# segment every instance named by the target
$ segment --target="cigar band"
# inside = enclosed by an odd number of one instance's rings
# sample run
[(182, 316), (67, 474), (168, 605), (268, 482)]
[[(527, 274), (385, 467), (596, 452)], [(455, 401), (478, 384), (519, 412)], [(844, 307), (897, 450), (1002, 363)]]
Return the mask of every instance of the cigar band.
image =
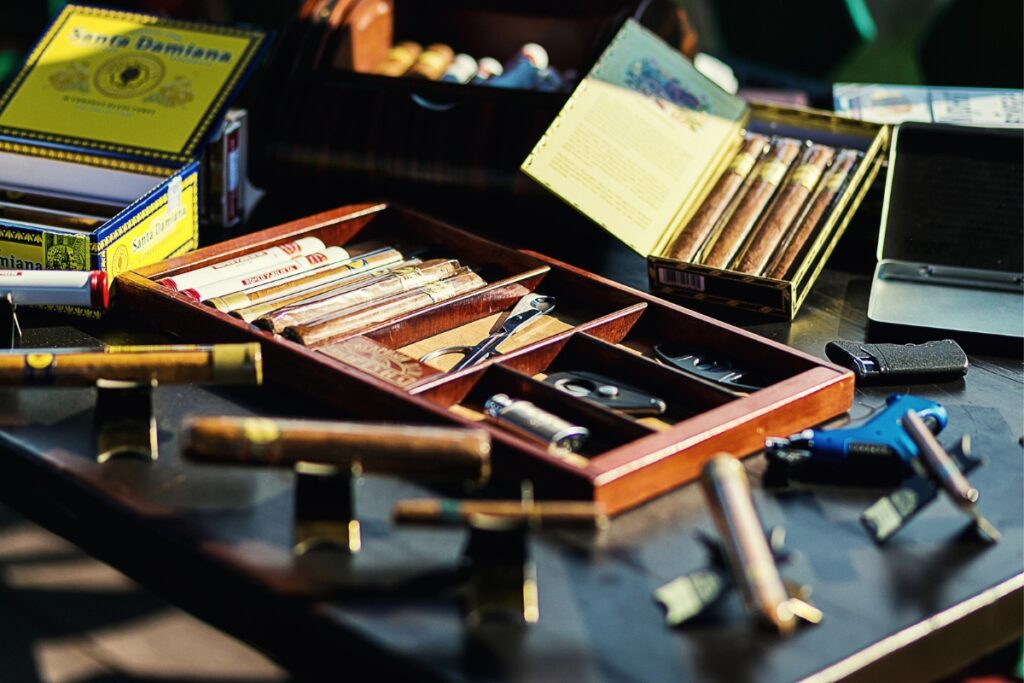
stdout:
[(420, 290), (430, 298), (435, 303), (442, 301), (454, 295), (457, 291), (456, 287), (452, 284), (443, 281), (425, 284)]
[(751, 172), (757, 160), (756, 155), (749, 153), (740, 153), (733, 159), (728, 168), (727, 172), (736, 174), (745, 178)]
[(797, 167), (787, 181), (787, 184), (794, 185), (800, 185), (810, 191), (816, 187), (822, 175), (822, 170), (819, 166), (812, 164), (804, 164)]
[(52, 379), (52, 372), (53, 368), (56, 364), (56, 358), (55, 354), (49, 353), (30, 353), (25, 355), (24, 362), (25, 377), (27, 381), (35, 382), (46, 381)]
[(456, 523), (461, 522), (460, 503), (456, 500), (443, 499), (439, 501), (438, 519), (443, 522), (450, 523)]
[(778, 160), (772, 160), (765, 163), (758, 172), (756, 178), (768, 184), (776, 186), (782, 181), (786, 173), (788, 165)]
[(269, 463), (275, 462), (280, 454), (279, 444), (280, 430), (278, 426), (273, 420), (266, 418), (247, 418), (242, 421), (241, 427), (248, 449), (248, 455), (253, 459)]
[(838, 192), (848, 177), (848, 171), (838, 171), (827, 178), (824, 184), (825, 188), (834, 192)]

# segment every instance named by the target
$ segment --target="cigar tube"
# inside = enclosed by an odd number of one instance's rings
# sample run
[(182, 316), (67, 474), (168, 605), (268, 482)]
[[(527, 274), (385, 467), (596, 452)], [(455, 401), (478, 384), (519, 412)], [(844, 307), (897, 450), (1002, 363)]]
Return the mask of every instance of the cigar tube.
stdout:
[(499, 76), (503, 73), (504, 69), (503, 65), (495, 59), (491, 57), (483, 57), (478, 62), (476, 72), (470, 82), (470, 84), (479, 84), (484, 82), (493, 77)]
[(461, 53), (456, 55), (440, 78), (439, 81), (460, 84), (468, 83), (473, 77), (477, 70), (477, 63), (475, 59), (467, 54)]
[(247, 322), (253, 322), (270, 315), (276, 311), (293, 306), (316, 301), (365, 286), (389, 274), (392, 268), (386, 265), (372, 270), (352, 273), (327, 282), (317, 287), (299, 291), (289, 296), (271, 300), (260, 304), (232, 311), (231, 315), (239, 318)]
[(184, 426), (183, 453), (188, 459), (205, 462), (288, 467), (303, 462), (331, 465), (343, 468), (359, 467), (363, 473), (393, 474), (425, 479), (454, 479), (484, 484), (490, 476), (490, 437), (484, 429), (348, 422), (232, 417), (193, 417)]
[(107, 274), (102, 271), (74, 271), (0, 270), (0, 296), (11, 294), (14, 304), (27, 305), (81, 306), (93, 308), (106, 308), (109, 304), (109, 291), (107, 285)]
[(766, 207), (800, 151), (801, 143), (791, 139), (780, 139), (775, 141), (771, 149), (760, 160), (751, 173), (752, 181), (748, 183), (744, 192), (738, 199), (735, 206), (702, 262), (703, 265), (718, 268), (726, 268), (729, 264)]
[(901, 422), (902, 426), (918, 448), (921, 458), (939, 486), (957, 507), (974, 518), (978, 528), (993, 542), (998, 541), (1002, 536), (993, 525), (980, 515), (976, 505), (980, 495), (977, 489), (970, 484), (957, 465), (941, 445), (920, 416), (911, 409), (904, 416)]
[(668, 255), (672, 258), (688, 261), (693, 260), (730, 203), (738, 192), (768, 145), (768, 138), (762, 135), (751, 134), (746, 137), (739, 150), (708, 196), (680, 234), (674, 244), (670, 247)]
[(340, 247), (328, 247), (324, 251), (305, 254), (296, 258), (245, 274), (206, 284), (181, 290), (179, 292), (198, 302), (207, 301), (212, 298), (242, 291), (269, 284), (276, 284), (294, 277), (323, 267), (337, 264), (349, 258), (346, 250)]
[(747, 477), (741, 463), (731, 456), (720, 454), (708, 461), (702, 469), (701, 484), (728, 560), (748, 611), (781, 633), (791, 632), (796, 626), (796, 617), (789, 603), (789, 597), (779, 572), (751, 497)]
[(549, 58), (545, 49), (537, 43), (529, 43), (522, 46), (514, 58), (504, 66), (502, 73), (482, 82), (486, 86), (506, 88), (534, 89), (539, 85), (542, 71), (549, 66)]
[(748, 246), (733, 270), (756, 275), (761, 273), (807, 202), (820, 180), (825, 169), (832, 161), (836, 152), (834, 148), (822, 145), (811, 145), (804, 152), (798, 164), (785, 180), (764, 217), (748, 238)]
[(159, 280), (160, 283), (176, 291), (223, 280), (230, 277), (241, 276), (261, 268), (290, 260), (299, 256), (325, 250), (325, 245), (320, 239), (313, 237), (306, 237), (293, 242), (289, 242), (246, 254), (217, 263)]
[(859, 161), (861, 154), (855, 150), (842, 150), (824, 175), (807, 207), (783, 244), (772, 258), (764, 272), (764, 276), (775, 279), (782, 279), (787, 275), (804, 247), (816, 233), (818, 227), (833, 205)]
[(0, 353), (0, 385), (38, 385), (81, 386), (94, 384), (99, 379), (130, 381), (157, 381), (164, 384), (189, 384), (196, 383), (258, 385), (262, 383), (262, 359), (259, 343), (240, 344), (139, 346), (108, 347), (104, 349), (40, 350)]
[(458, 500), (436, 499), (407, 499), (398, 501), (392, 509), (392, 518), (395, 523), (426, 525), (463, 525), (478, 516), (535, 522), (548, 526), (602, 528), (608, 526), (608, 519), (603, 504), (586, 501), (564, 501), (526, 502), (510, 500)]
[(413, 65), (404, 75), (408, 77), (429, 80), (438, 80), (453, 60), (454, 54), (452, 48), (444, 44), (436, 43), (428, 46), (418, 57)]
[(486, 284), (480, 276), (465, 268), (450, 277), (368, 305), (358, 311), (316, 321), (312, 323), (290, 327), (285, 330), (285, 336), (313, 348), (324, 346), (338, 341), (360, 330), (375, 324), (381, 323), (472, 291)]
[(374, 69), (373, 73), (386, 76), (397, 77), (404, 75), (416, 62), (422, 52), (422, 48), (419, 44), (412, 41), (403, 41), (390, 49), (385, 60)]
[(416, 265), (402, 266), (385, 275), (362, 286), (344, 290), (336, 294), (328, 294), (306, 303), (302, 303), (279, 310), (255, 321), (258, 326), (280, 333), (289, 327), (315, 322), (319, 319), (337, 315), (351, 308), (380, 300), (451, 276), (459, 269), (458, 260), (435, 259)]
[(307, 273), (302, 273), (282, 281), (210, 299), (206, 302), (224, 313), (283, 298), (301, 291), (307, 290), (385, 265), (399, 262), (403, 258), (397, 250), (386, 248), (368, 253), (358, 257), (351, 257), (340, 262), (319, 267)]

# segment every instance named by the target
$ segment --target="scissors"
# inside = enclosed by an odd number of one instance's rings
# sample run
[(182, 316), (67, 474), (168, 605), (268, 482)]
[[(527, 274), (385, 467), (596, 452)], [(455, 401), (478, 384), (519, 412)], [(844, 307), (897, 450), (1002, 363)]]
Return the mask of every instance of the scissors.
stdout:
[(556, 303), (555, 297), (536, 294), (530, 294), (521, 298), (512, 309), (499, 328), (474, 346), (462, 345), (447, 346), (431, 351), (418, 360), (423, 363), (445, 355), (458, 354), (464, 356), (448, 372), (454, 372), (483, 361), (492, 356), (498, 354), (497, 347), (516, 332), (540, 317), (553, 311)]

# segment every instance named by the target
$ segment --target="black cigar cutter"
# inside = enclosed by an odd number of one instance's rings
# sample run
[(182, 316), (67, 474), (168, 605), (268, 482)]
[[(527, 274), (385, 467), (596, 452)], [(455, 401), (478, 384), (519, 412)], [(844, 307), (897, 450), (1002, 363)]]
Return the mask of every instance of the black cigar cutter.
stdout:
[(565, 371), (550, 374), (544, 381), (567, 393), (627, 415), (640, 417), (661, 415), (668, 409), (665, 401), (637, 388), (596, 373), (581, 371)]
[(717, 359), (708, 354), (697, 352), (678, 344), (668, 343), (653, 346), (654, 352), (658, 360), (686, 373), (715, 383), (735, 393), (745, 394), (757, 391), (767, 386), (768, 382), (764, 377), (738, 366), (727, 360)]
[(839, 340), (828, 343), (825, 348), (826, 356), (832, 361), (853, 371), (859, 383), (868, 384), (890, 384), (899, 383), (948, 381), (957, 379), (966, 374), (968, 367), (968, 358), (962, 349), (955, 341), (947, 339), (916, 344), (870, 344), (862, 342)]

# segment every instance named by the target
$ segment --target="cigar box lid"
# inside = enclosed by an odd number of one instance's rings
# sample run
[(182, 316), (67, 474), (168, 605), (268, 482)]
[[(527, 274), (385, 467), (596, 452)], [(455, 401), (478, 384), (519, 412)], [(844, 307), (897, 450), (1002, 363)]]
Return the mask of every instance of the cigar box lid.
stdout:
[(8, 90), (0, 98), (0, 151), (11, 151), (124, 168), (130, 163), (175, 168), (197, 156), (214, 123), (219, 122), (263, 46), (267, 35), (263, 31), (183, 22), (154, 16), (69, 4), (59, 14), (27, 58)]
[(680, 225), (695, 209), (710, 181), (735, 149), (750, 111), (748, 105), (704, 76), (683, 55), (632, 19), (626, 21), (521, 167), (523, 171), (642, 255), (659, 254)]

